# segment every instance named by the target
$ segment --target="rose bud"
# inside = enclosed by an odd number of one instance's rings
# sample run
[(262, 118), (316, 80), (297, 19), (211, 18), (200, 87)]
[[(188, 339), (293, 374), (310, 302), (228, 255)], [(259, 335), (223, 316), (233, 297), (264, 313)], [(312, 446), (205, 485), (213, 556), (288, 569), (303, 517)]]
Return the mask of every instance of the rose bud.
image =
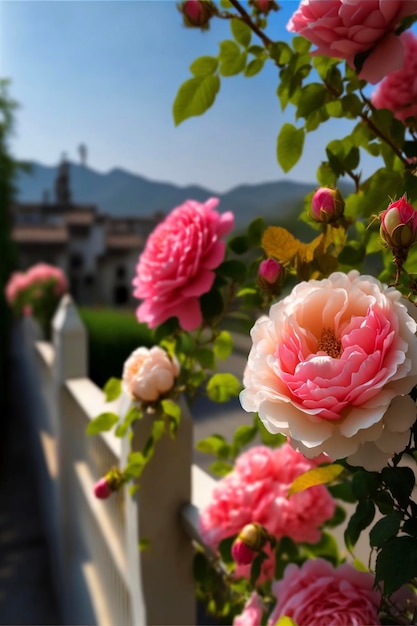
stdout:
[(285, 275), (285, 268), (275, 259), (271, 257), (264, 260), (260, 263), (258, 271), (258, 283), (261, 288), (269, 291), (274, 294), (279, 294)]
[(184, 24), (188, 27), (198, 27), (204, 30), (209, 28), (209, 22), (212, 17), (217, 11), (216, 6), (209, 0), (186, 0), (180, 5), (178, 7), (183, 16)]
[(251, 563), (255, 557), (257, 552), (261, 550), (265, 544), (268, 538), (268, 533), (259, 523), (252, 523), (244, 526), (232, 546), (232, 554), (233, 558), (238, 565), (246, 565)]
[(94, 492), (95, 496), (99, 499), (107, 499), (113, 492), (118, 490), (122, 485), (124, 481), (124, 477), (123, 473), (117, 468), (113, 468), (103, 477), (95, 484), (94, 488)]
[(388, 208), (380, 214), (381, 225), (380, 226), (380, 234), (389, 247), (395, 249), (407, 249), (417, 241), (417, 212), (412, 205), (407, 202), (405, 196), (398, 200), (389, 204)]
[(102, 499), (106, 499), (112, 494), (112, 490), (109, 485), (105, 477), (103, 477), (95, 484), (94, 489), (94, 494), (97, 498)]
[(337, 221), (337, 219), (343, 215), (344, 207), (344, 202), (338, 189), (333, 189), (322, 187), (315, 191), (311, 204), (311, 212), (314, 219), (323, 223), (329, 223)]
[(233, 559), (237, 565), (246, 565), (251, 564), (254, 559), (256, 555), (256, 552), (246, 545), (243, 541), (238, 538), (235, 541), (232, 546), (231, 552)]
[(252, 0), (250, 3), (258, 12), (268, 14), (271, 9), (276, 11), (279, 8), (277, 4), (274, 0)]

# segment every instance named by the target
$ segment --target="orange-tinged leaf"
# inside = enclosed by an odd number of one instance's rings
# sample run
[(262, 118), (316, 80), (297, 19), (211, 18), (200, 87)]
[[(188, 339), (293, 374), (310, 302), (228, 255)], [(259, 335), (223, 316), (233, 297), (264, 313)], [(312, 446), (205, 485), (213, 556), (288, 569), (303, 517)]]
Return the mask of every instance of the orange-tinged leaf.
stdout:
[(308, 471), (296, 478), (293, 482), (288, 492), (288, 497), (296, 493), (300, 492), (317, 485), (327, 484), (335, 480), (344, 470), (344, 466), (337, 464), (332, 464), (326, 466), (318, 467)]
[(271, 226), (266, 229), (262, 238), (262, 246), (267, 256), (271, 256), (274, 257), (284, 264), (288, 264), (292, 262), (301, 246), (305, 245), (293, 236), (289, 231), (282, 227), (277, 227)]

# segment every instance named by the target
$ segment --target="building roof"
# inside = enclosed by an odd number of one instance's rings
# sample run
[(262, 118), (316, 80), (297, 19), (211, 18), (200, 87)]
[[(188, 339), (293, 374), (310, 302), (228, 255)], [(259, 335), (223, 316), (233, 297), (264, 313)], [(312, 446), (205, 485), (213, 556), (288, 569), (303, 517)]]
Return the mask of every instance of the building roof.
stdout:
[(68, 232), (66, 226), (58, 226), (53, 225), (49, 226), (15, 226), (12, 231), (12, 238), (15, 242), (21, 244), (42, 245), (49, 244), (47, 245), (65, 244), (68, 240)]
[(65, 222), (70, 225), (88, 225), (92, 224), (95, 220), (95, 212), (90, 210), (76, 210), (70, 211), (65, 213), (64, 216)]
[(135, 234), (125, 233), (109, 234), (106, 239), (106, 247), (113, 250), (118, 249), (134, 249), (138, 250), (143, 248), (145, 240), (140, 236)]

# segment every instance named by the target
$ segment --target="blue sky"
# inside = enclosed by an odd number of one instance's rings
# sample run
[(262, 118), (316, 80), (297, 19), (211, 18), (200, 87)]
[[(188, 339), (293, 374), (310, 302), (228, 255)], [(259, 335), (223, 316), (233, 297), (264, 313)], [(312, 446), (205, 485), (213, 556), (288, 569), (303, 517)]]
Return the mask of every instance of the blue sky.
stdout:
[[(267, 64), (262, 72), (253, 78), (238, 76), (224, 79), (214, 107), (203, 116), (190, 119), (175, 127), (172, 116), (172, 106), (178, 87), (190, 76), (189, 65), (198, 55), (217, 55), (219, 42), (231, 36), (227, 20), (214, 20), (210, 31), (202, 33), (197, 29), (186, 29), (173, 0), (80, 0), (76, 1), (0, 0), (0, 76), (11, 78), (11, 94), (21, 105), (17, 115), (17, 129), (10, 146), (17, 158), (36, 160), (47, 165), (57, 164), (63, 151), (74, 161), (79, 161), (78, 145), (85, 143), (88, 150), (87, 165), (101, 172), (120, 167), (155, 180), (169, 181), (181, 185), (198, 183), (220, 193), (242, 183), (256, 183), (287, 178), (300, 181), (315, 182), (315, 174), (328, 140), (346, 133), (344, 123), (339, 120), (308, 137), (303, 159), (289, 174), (285, 175), (275, 160), (276, 138), (283, 121), (293, 121), (291, 109), (283, 115), (276, 95), (277, 69), (272, 63)], [(289, 39), (285, 26), (299, 2), (285, 0), (270, 21), (269, 32), (273, 39)]]

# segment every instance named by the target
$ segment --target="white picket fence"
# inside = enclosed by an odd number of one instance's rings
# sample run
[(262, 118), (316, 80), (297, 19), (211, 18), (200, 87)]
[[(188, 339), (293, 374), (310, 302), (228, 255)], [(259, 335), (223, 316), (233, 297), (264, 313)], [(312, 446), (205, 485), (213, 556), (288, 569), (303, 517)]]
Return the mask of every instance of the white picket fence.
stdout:
[[(104, 410), (110, 410), (123, 415), (130, 400), (124, 396), (110, 405), (105, 404), (103, 393), (87, 377), (87, 334), (69, 295), (63, 298), (53, 321), (52, 343), (40, 340), (31, 320), (24, 320), (19, 366), (25, 385), (25, 394), (41, 449), (40, 480), (54, 563), (54, 575), (66, 625), (123, 626), (196, 624), (196, 607), (192, 569), (193, 552), (192, 537), (197, 535), (198, 509), (206, 504), (215, 483), (210, 477), (192, 463), (192, 419), (184, 406), (176, 440), (164, 436), (158, 443), (153, 459), (141, 478), (140, 488), (132, 498), (125, 488), (103, 501), (96, 499), (93, 493), (94, 483), (113, 466), (124, 466), (127, 454), (126, 443), (107, 432), (97, 436), (86, 436), (86, 427), (91, 420)], [(146, 418), (136, 423), (132, 444), (133, 449), (141, 450), (152, 425)], [(139, 552), (140, 539), (149, 540), (149, 548)]]

